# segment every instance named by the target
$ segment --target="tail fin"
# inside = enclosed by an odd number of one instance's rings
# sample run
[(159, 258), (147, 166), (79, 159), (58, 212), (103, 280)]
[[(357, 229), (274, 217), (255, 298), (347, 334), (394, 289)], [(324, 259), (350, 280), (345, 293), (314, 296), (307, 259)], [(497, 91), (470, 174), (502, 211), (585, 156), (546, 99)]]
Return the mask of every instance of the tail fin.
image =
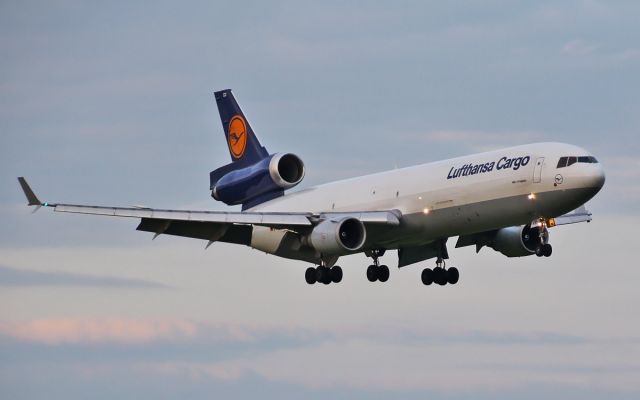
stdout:
[(230, 89), (226, 89), (214, 93), (225, 135), (232, 161), (237, 167), (253, 164), (265, 158), (269, 155), (265, 147), (260, 144), (258, 140), (235, 99)]

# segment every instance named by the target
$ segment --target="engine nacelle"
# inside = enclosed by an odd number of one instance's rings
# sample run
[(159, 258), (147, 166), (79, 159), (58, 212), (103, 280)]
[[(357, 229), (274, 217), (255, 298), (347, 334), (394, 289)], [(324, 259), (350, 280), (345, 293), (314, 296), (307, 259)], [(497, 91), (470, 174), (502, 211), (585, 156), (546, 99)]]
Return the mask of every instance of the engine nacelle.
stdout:
[[(503, 228), (497, 231), (492, 242), (489, 246), (508, 257), (516, 257), (529, 256), (535, 254), (536, 249), (540, 244), (539, 228), (528, 225), (518, 226)], [(546, 228), (543, 233), (544, 244), (548, 242), (548, 232)]]
[(291, 153), (280, 153), (272, 156), (272, 157), (269, 163), (269, 173), (274, 183), (279, 187), (286, 190), (295, 186), (301, 182), (305, 174), (304, 162), (296, 155)]
[[(293, 187), (300, 183), (304, 177), (305, 171), (304, 164), (299, 157), (291, 153), (273, 154), (253, 165), (227, 172), (214, 183), (212, 181), (212, 196), (217, 200), (232, 205), (249, 203), (253, 200), (262, 197), (282, 195), (283, 191)], [(216, 174), (217, 170), (211, 173)]]
[(313, 230), (308, 237), (309, 244), (322, 254), (333, 255), (341, 255), (360, 250), (364, 245), (366, 238), (366, 228), (362, 222), (356, 218), (347, 217), (341, 220), (326, 220), (317, 225)]

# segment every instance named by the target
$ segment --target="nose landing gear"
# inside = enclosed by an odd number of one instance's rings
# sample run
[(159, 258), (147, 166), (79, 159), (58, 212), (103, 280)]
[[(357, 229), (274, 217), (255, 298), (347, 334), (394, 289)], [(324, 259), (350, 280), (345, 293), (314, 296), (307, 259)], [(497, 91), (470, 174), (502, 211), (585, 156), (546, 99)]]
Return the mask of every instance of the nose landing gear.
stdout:
[(536, 248), (535, 253), (537, 257), (550, 257), (552, 253), (552, 246), (548, 243), (549, 235), (547, 227), (547, 223), (546, 219), (542, 218), (537, 222), (537, 224), (539, 231), (539, 244)]
[(537, 257), (550, 257), (552, 253), (552, 247), (550, 244), (546, 243), (537, 247), (535, 252)]

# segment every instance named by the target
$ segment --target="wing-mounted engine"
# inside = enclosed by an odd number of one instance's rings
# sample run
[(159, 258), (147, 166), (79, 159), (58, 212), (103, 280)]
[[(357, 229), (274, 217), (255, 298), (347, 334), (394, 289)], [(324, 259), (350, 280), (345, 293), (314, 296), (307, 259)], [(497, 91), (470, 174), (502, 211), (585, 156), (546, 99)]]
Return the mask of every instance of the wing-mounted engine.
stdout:
[(329, 219), (325, 220), (318, 224), (306, 238), (308, 244), (320, 253), (324, 255), (344, 255), (361, 250), (364, 245), (366, 238), (366, 228), (362, 221), (353, 217), (347, 217), (339, 220)]
[(476, 250), (479, 251), (483, 246), (487, 246), (499, 252), (508, 257), (520, 257), (533, 255), (545, 255), (544, 252), (540, 254), (540, 248), (548, 244), (549, 235), (546, 227), (542, 227), (542, 237), (539, 226), (523, 225), (503, 228), (493, 231), (469, 235), (460, 236), (456, 245), (457, 248), (476, 244)]
[(301, 182), (305, 174), (304, 162), (296, 155), (291, 153), (278, 153), (265, 158), (252, 165), (238, 168), (236, 163), (229, 164), (211, 172), (210, 177), (212, 197), (229, 205), (242, 204), (244, 209), (283, 195), (284, 190), (294, 187)]
[[(517, 257), (528, 256), (536, 254), (536, 249), (541, 246), (540, 232), (539, 228), (528, 225), (523, 226), (509, 227), (500, 229), (496, 232), (492, 242), (488, 244), (488, 246), (508, 257)], [(548, 232), (545, 227), (542, 233), (543, 244), (548, 243)]]

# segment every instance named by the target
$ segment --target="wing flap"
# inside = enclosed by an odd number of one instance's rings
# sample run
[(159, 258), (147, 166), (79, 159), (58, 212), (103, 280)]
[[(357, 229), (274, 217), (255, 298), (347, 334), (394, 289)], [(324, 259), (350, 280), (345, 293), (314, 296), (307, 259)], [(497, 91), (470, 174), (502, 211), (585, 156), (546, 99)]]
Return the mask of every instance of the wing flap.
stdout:
[(252, 227), (248, 225), (238, 225), (193, 221), (181, 221), (143, 218), (136, 229), (141, 231), (171, 235), (206, 240), (210, 242), (218, 241), (237, 244), (250, 245), (251, 237)]

